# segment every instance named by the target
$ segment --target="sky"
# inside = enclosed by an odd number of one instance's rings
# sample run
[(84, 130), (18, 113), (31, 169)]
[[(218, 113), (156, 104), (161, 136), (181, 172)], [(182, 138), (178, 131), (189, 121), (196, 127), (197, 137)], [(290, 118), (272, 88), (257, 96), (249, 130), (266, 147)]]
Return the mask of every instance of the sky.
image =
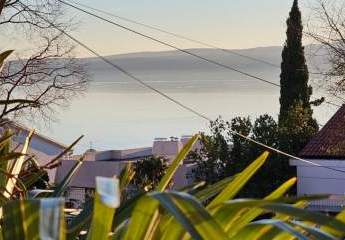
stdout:
[[(278, 46), (284, 44), (287, 17), (293, 0), (178, 0), (171, 1), (165, 0), (100, 0), (96, 1), (88, 0), (77, 0), (81, 3), (100, 9), (134, 20), (180, 34), (225, 48), (233, 49), (248, 48), (263, 46)], [(74, 35), (101, 53), (106, 55), (136, 52), (169, 50), (169, 48), (153, 42), (81, 13), (70, 9), (69, 14), (81, 23)], [(179, 46), (183, 48), (197, 48), (202, 46), (182, 40), (132, 24), (117, 20), (118, 22)], [(309, 14), (310, 0), (300, 1), (300, 7), (306, 20)], [(86, 52), (80, 49), (77, 53), (81, 56), (89, 56)]]

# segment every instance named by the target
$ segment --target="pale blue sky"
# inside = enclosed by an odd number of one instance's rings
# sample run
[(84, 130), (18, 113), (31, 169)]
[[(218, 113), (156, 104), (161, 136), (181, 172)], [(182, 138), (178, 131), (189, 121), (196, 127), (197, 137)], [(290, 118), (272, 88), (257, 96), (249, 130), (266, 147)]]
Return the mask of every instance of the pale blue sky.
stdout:
[[(113, 13), (117, 15), (157, 27), (224, 48), (234, 49), (267, 46), (282, 46), (285, 40), (286, 22), (293, 0), (169, 0), (73, 0), (81, 3)], [(169, 48), (130, 33), (80, 12), (66, 7), (68, 15), (72, 16), (81, 23), (72, 35), (104, 55), (108, 55), (135, 52), (170, 50)], [(16, 49), (16, 53), (21, 53), (30, 46), (16, 30), (8, 33), (0, 32), (1, 49)], [(182, 48), (198, 48), (203, 46), (176, 38), (119, 20), (116, 21), (134, 29), (153, 36)], [(305, 22), (310, 14), (309, 7), (317, 0), (300, 0), (300, 6)], [(78, 46), (77, 51), (77, 56), (91, 56), (87, 52)]]
[[(189, 37), (227, 48), (248, 48), (262, 46), (283, 45), (286, 27), (285, 22), (292, 4), (292, 0), (176, 0), (171, 1), (165, 0), (100, 0), (96, 1), (88, 0), (78, 0), (79, 2), (148, 24), (154, 25)], [(71, 10), (70, 14), (76, 15), (77, 19), (82, 20), (78, 31), (73, 34), (103, 54), (115, 54), (131, 52), (168, 50), (168, 48), (137, 36), (81, 13)], [(196, 44), (181, 40), (127, 23), (119, 21), (131, 27), (175, 44), (183, 48), (203, 47)], [(308, 18), (311, 0), (300, 1), (300, 6), (304, 14), (304, 18)], [(79, 54), (85, 56), (89, 55), (80, 49)]]

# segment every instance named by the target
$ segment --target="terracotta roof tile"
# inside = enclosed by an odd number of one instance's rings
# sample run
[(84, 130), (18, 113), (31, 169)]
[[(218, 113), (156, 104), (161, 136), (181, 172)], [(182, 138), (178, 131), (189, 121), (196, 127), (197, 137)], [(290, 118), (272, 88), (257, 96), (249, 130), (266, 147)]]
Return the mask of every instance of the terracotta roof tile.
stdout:
[(345, 105), (343, 105), (327, 123), (311, 140), (304, 148), (299, 155), (304, 158), (331, 159), (345, 159)]

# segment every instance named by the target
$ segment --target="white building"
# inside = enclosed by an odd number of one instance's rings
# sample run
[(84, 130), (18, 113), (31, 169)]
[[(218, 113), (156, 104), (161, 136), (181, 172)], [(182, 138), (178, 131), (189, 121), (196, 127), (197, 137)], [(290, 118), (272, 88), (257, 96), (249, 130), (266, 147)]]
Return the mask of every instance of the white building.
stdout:
[(298, 181), (297, 190), (298, 196), (317, 194), (327, 194), (331, 195), (330, 199), (311, 202), (310, 208), (317, 210), (331, 212), (339, 212), (345, 205), (345, 105), (343, 105), (327, 123), (305, 147), (300, 154), (302, 158), (322, 166), (314, 166), (310, 164), (296, 160), (290, 160), (290, 165), (297, 167), (297, 173)]
[[(85, 154), (85, 159), (80, 168), (76, 173), (69, 184), (69, 190), (66, 197), (68, 201), (76, 201), (76, 206), (85, 200), (85, 196), (95, 188), (95, 177), (98, 176), (110, 177), (119, 175), (126, 165), (130, 162), (134, 162), (151, 156), (162, 157), (166, 158), (169, 164), (174, 159), (191, 137), (192, 136), (184, 136), (181, 138), (156, 138), (153, 143), (152, 147), (139, 148), (122, 150), (112, 150), (104, 151), (88, 150)], [(193, 180), (189, 177), (196, 164), (186, 162), (181, 164), (173, 178), (174, 188), (179, 188), (190, 184)], [(81, 156), (73, 156), (72, 159), (62, 161), (61, 165), (58, 167), (55, 182), (60, 183)], [(193, 148), (198, 148), (198, 143), (197, 145)]]

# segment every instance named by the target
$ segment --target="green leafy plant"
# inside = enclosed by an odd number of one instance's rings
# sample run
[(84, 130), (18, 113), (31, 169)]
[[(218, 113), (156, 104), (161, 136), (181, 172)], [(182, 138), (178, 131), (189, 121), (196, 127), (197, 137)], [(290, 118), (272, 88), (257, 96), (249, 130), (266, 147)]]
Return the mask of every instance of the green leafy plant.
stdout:
[[(297, 182), (295, 178), (290, 179), (263, 199), (234, 199), (244, 186), (265, 163), (269, 154), (266, 151), (241, 172), (231, 177), (207, 186), (202, 183), (197, 183), (186, 187), (181, 192), (168, 189), (169, 183), (181, 162), (190, 151), (199, 136), (195, 135), (185, 146), (167, 170), (166, 174), (152, 192), (141, 194), (130, 199), (121, 199), (121, 194), (132, 180), (134, 175), (133, 169), (130, 165), (122, 173), (119, 180), (115, 178), (97, 178), (95, 198), (85, 203), (83, 211), (67, 225), (65, 223), (61, 195), (66, 189), (67, 184), (81, 165), (82, 159), (78, 162), (65, 179), (48, 198), (40, 199), (27, 199), (9, 200), (2, 204), (3, 216), (1, 227), (3, 239), (69, 239), (239, 239), (338, 239), (345, 236), (345, 211), (341, 212), (335, 218), (304, 209), (307, 205), (307, 201), (316, 198), (284, 198), (285, 193)], [(269, 212), (273, 216), (266, 219)], [(1, 159), (6, 155), (0, 154)]]

